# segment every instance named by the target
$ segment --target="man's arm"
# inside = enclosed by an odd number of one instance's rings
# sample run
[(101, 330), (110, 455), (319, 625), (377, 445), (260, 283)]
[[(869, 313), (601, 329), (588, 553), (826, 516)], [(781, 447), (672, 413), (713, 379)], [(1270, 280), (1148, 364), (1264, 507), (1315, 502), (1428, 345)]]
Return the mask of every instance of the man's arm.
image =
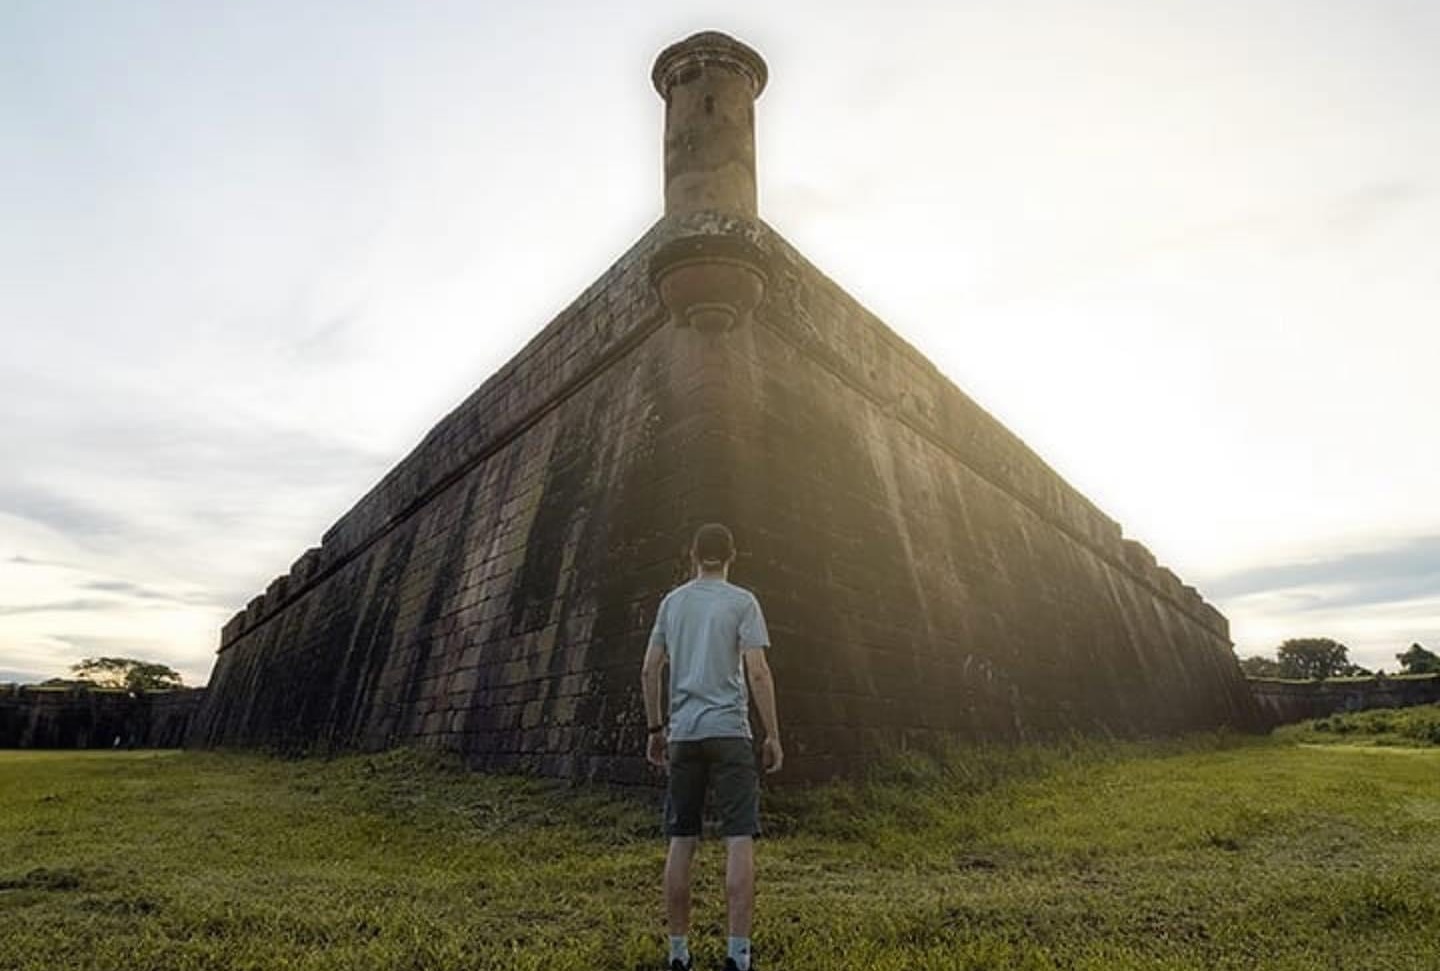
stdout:
[[(649, 645), (642, 665), (641, 680), (648, 727), (663, 726), (668, 719), (661, 711), (661, 695), (662, 673), (668, 661), (668, 654), (663, 643), (652, 641)], [(647, 733), (646, 756), (650, 763), (660, 768), (666, 768), (666, 734), (663, 728)]]
[(777, 771), (781, 766), (783, 759), (774, 691), (773, 677), (764, 648), (754, 648), (741, 651), (751, 695), (755, 700), (765, 734), (764, 753), (767, 772)]
[(668, 661), (668, 653), (664, 644), (651, 642), (648, 647), (642, 666), (641, 679), (648, 726), (654, 726), (664, 721), (665, 717), (661, 709), (661, 697), (662, 673)]

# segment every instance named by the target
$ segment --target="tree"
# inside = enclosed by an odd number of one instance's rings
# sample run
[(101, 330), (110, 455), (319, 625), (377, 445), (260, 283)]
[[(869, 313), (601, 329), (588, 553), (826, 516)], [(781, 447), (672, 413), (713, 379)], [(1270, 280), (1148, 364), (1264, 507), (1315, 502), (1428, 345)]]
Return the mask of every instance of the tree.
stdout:
[(1247, 677), (1256, 678), (1273, 678), (1280, 677), (1280, 666), (1279, 662), (1271, 658), (1260, 655), (1241, 657), (1239, 664), (1242, 671)]
[(1349, 663), (1347, 658), (1348, 647), (1330, 638), (1300, 638), (1287, 640), (1280, 645), (1276, 652), (1282, 677), (1318, 680), (1363, 670)]
[(1418, 643), (1414, 643), (1404, 652), (1396, 655), (1396, 659), (1400, 662), (1405, 673), (1414, 674), (1440, 673), (1440, 656), (1428, 650)]
[(182, 679), (179, 673), (166, 665), (130, 658), (101, 657), (84, 659), (70, 668), (78, 678), (100, 686), (125, 688), (132, 691), (161, 690), (182, 687)]

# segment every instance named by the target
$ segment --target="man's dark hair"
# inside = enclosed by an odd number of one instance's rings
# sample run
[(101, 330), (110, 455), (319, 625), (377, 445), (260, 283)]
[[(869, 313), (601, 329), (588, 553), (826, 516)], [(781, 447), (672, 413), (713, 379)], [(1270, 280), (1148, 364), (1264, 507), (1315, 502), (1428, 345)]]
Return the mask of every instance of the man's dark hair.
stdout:
[(703, 564), (721, 564), (731, 559), (735, 553), (734, 540), (731, 532), (724, 524), (708, 523), (696, 530), (692, 544), (692, 552), (695, 558)]

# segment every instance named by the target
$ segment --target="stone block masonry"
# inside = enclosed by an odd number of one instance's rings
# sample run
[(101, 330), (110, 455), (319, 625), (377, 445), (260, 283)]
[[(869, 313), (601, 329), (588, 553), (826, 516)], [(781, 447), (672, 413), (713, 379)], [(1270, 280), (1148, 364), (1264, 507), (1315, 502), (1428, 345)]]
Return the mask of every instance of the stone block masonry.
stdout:
[(287, 583), (275, 585), (227, 624), (211, 682), (214, 695), (192, 735), (197, 743), (309, 747), (380, 747), (417, 739), (462, 750), (480, 767), (523, 765), (555, 773), (641, 780), (640, 765), (609, 762), (644, 736), (634, 647), (648, 632), (656, 599), (680, 578), (685, 528), (703, 513), (704, 354), (698, 331), (665, 327), (668, 316), (649, 281), (648, 257), (674, 235), (703, 231), (712, 220), (701, 215), (660, 224), (483, 387), (438, 425), (406, 459), (296, 563)]
[(816, 270), (768, 226), (733, 225), (758, 250), (770, 284), (753, 326), (725, 334), (712, 344), (717, 381), (716, 518), (741, 524), (751, 556), (742, 561), (746, 580), (763, 596), (777, 644), (772, 661), (789, 716), (793, 755), (819, 777), (846, 771), (873, 748), (930, 737), (1027, 738), (1072, 731), (1141, 735), (1220, 726), (1258, 728), (1258, 712), (1234, 659), (1224, 618), (1067, 483), (897, 336)]
[(413, 741), (461, 751), (472, 766), (633, 783), (659, 781), (641, 757), (645, 728), (637, 675), (658, 599), (687, 576), (686, 542), (700, 522), (731, 524), (742, 552), (731, 579), (754, 590), (768, 611), (789, 779), (849, 774), (884, 747), (949, 737), (1028, 738), (1075, 730), (1143, 734), (1227, 725), (1254, 729), (1261, 719), (1231, 652), (1224, 618), (879, 321), (814, 268), (754, 213), (752, 101), (768, 76), (757, 54), (724, 35), (701, 34), (663, 52), (653, 75), (667, 105), (667, 215), (508, 364), (446, 418), (308, 552), (225, 626), (208, 696), (189, 736), (196, 744), (366, 749)]
[(0, 748), (95, 748), (130, 747), (171, 748), (183, 745), (191, 719), (205, 695), (205, 689), (180, 689), (133, 693), (120, 689), (18, 685), (0, 685)]

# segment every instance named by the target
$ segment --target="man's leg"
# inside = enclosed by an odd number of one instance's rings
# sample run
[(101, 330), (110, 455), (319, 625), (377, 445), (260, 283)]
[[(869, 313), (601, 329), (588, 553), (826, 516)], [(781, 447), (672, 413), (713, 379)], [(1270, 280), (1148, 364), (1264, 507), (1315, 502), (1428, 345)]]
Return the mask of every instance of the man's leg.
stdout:
[(691, 868), (699, 837), (673, 837), (670, 841), (664, 877), (669, 932), (672, 937), (687, 936), (690, 922), (691, 891)]
[(754, 900), (754, 839), (748, 836), (727, 837), (727, 859), (726, 874), (728, 933), (730, 937), (748, 939), (751, 935)]
[(690, 959), (687, 936), (690, 920), (690, 902), (691, 866), (701, 831), (703, 802), (708, 772), (703, 759), (699, 758), (698, 743), (678, 742), (668, 746), (669, 775), (665, 811), (665, 831), (670, 840), (664, 878), (670, 944), (669, 949), (671, 966), (689, 967)]
[(758, 776), (751, 740), (743, 738), (719, 738), (706, 740), (714, 761), (711, 771), (715, 784), (715, 800), (727, 849), (726, 871), (728, 931), (727, 955), (741, 971), (749, 971), (751, 965), (750, 940), (755, 894), (754, 838), (760, 831), (758, 813)]

